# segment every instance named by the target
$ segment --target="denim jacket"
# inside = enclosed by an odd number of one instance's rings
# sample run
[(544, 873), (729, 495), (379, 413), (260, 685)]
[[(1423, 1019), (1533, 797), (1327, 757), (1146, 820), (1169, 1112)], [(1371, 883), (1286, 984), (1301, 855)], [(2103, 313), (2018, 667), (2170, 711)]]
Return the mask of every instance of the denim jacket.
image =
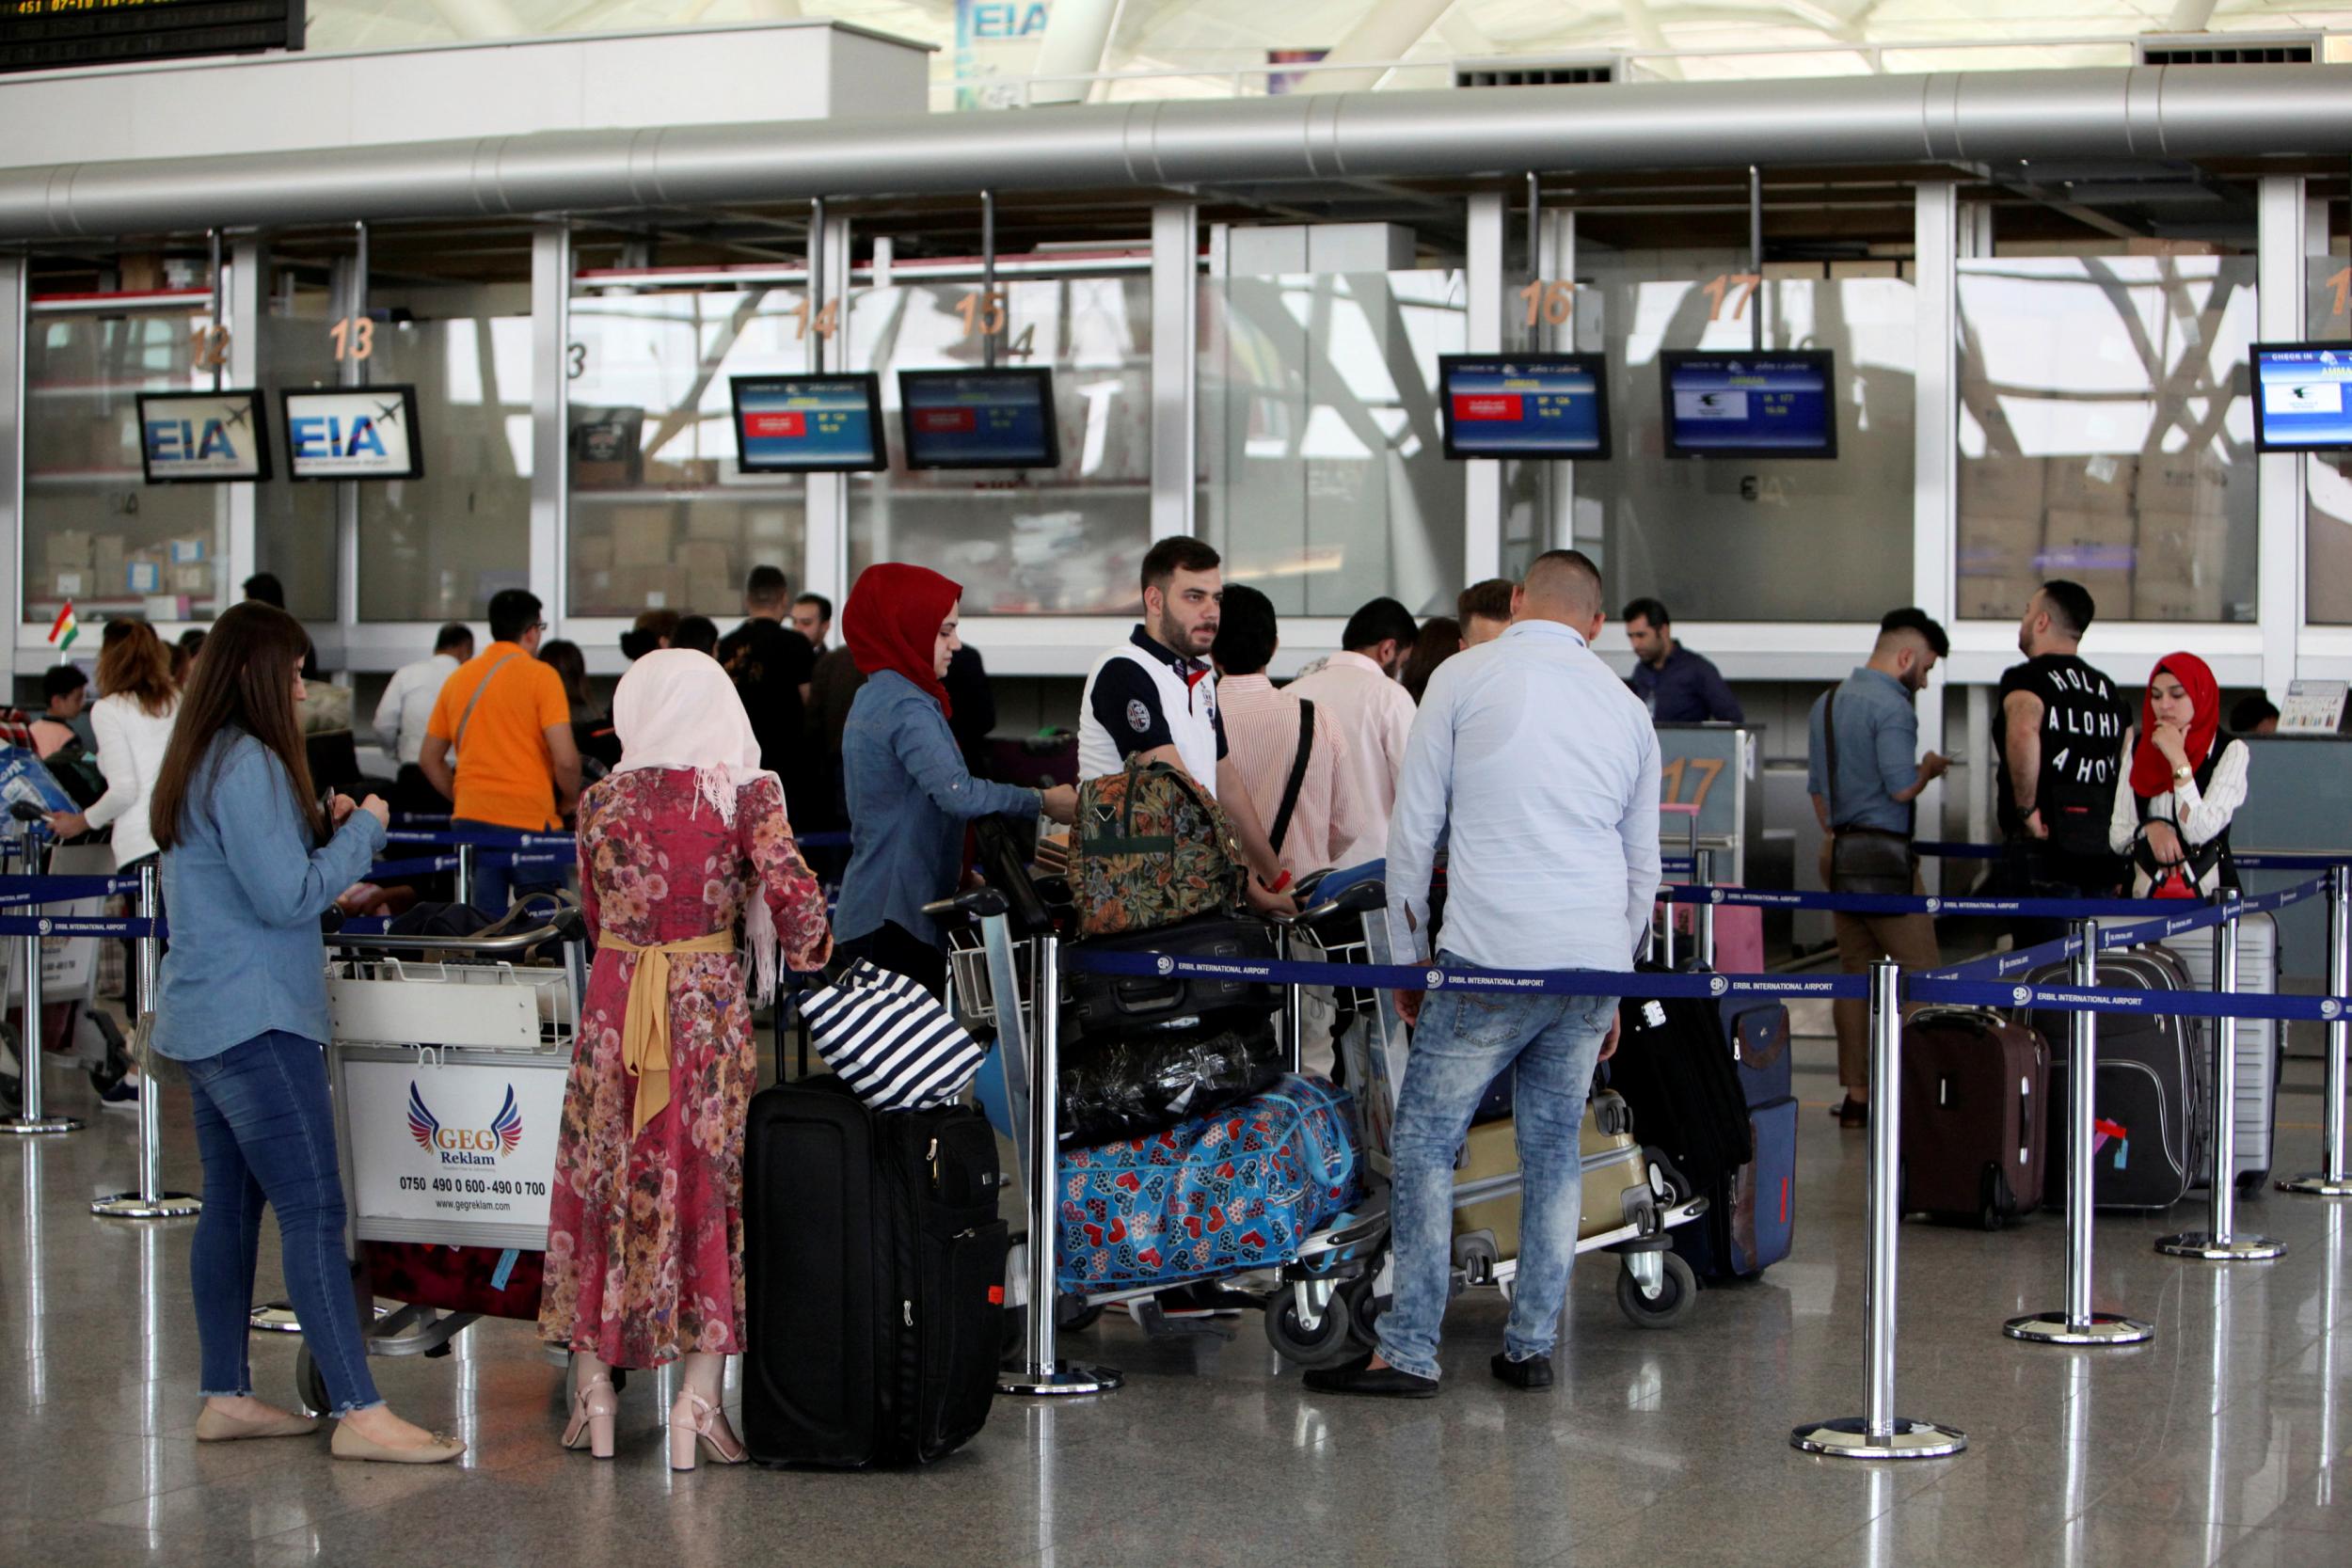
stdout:
[(161, 877), (170, 937), (158, 985), (154, 1049), (183, 1062), (212, 1057), (273, 1029), (325, 1042), (329, 1022), (320, 917), (344, 890), (362, 878), (385, 841), (385, 830), (371, 814), (356, 811), (324, 846), (313, 847), (285, 768), (260, 741), (238, 731), (223, 731), (195, 771), (175, 845), (161, 855)]
[(894, 670), (871, 674), (850, 708), (843, 741), (843, 765), (853, 847), (834, 924), (838, 942), (870, 934), (889, 921), (926, 942), (937, 942), (934, 924), (921, 913), (922, 905), (955, 894), (961, 880), (964, 824), (981, 816), (1035, 815), (1041, 803), (1039, 791), (972, 779), (938, 702)]

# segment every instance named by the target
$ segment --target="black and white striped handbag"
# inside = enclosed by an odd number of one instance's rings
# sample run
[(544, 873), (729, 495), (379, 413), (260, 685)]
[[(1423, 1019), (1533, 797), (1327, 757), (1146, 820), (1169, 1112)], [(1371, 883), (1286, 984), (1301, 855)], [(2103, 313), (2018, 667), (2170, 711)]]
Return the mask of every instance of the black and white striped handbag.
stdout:
[(925, 1110), (953, 1101), (974, 1078), (986, 1053), (942, 1004), (912, 979), (859, 958), (833, 985), (803, 995), (798, 1005), (818, 1053), (862, 1100), (878, 1110)]

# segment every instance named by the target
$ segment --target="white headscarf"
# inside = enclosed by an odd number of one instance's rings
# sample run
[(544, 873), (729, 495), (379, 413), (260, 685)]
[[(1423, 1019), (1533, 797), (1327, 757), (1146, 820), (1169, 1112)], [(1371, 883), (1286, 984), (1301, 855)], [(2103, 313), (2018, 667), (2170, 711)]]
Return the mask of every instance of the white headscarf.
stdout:
[[(663, 649), (647, 654), (630, 666), (615, 689), (612, 721), (624, 752), (616, 773), (647, 768), (694, 770), (699, 806), (707, 802), (726, 826), (735, 824), (739, 791), (760, 778), (777, 780), (776, 773), (761, 768), (759, 746), (737, 689), (725, 672), (707, 655), (690, 649)], [(755, 885), (745, 914), (755, 965), (755, 999), (764, 1004), (773, 995), (777, 974), (778, 936), (761, 887)]]

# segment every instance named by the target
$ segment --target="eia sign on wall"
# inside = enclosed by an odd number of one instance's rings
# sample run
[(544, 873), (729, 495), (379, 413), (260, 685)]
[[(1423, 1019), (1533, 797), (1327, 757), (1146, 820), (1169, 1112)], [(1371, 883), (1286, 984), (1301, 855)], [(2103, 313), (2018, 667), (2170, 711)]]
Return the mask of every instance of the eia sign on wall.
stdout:
[(298, 480), (342, 481), (422, 478), (421, 450), (417, 428), (417, 402), (412, 386), (396, 385), (336, 390), (287, 391), (283, 395), (290, 477)]
[(258, 482), (271, 478), (271, 457), (264, 399), (257, 389), (234, 389), (205, 393), (142, 393), (136, 398), (145, 480), (147, 483)]

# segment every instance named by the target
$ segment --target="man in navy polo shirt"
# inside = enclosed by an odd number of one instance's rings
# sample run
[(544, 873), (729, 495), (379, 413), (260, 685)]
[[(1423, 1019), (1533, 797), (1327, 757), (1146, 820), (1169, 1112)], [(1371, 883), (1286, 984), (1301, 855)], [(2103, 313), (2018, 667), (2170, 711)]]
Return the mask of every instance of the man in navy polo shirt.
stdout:
[(1670, 614), (1658, 598), (1642, 597), (1626, 606), (1621, 616), (1638, 661), (1629, 684), (1650, 710), (1653, 722), (1744, 721), (1743, 710), (1711, 660), (1679, 644), (1672, 635)]
[(1220, 556), (1197, 538), (1162, 539), (1147, 555), (1140, 574), (1145, 613), (1126, 642), (1104, 654), (1089, 675), (1082, 703), (1079, 736), (1080, 777), (1089, 780), (1120, 772), (1133, 756), (1182, 768), (1224, 806), (1249, 863), (1248, 898), (1257, 909), (1288, 912), (1294, 902), (1281, 894), (1278, 861), (1239, 772), (1231, 762), (1216, 696), (1216, 675), (1207, 657), (1217, 631), (1222, 591)]

